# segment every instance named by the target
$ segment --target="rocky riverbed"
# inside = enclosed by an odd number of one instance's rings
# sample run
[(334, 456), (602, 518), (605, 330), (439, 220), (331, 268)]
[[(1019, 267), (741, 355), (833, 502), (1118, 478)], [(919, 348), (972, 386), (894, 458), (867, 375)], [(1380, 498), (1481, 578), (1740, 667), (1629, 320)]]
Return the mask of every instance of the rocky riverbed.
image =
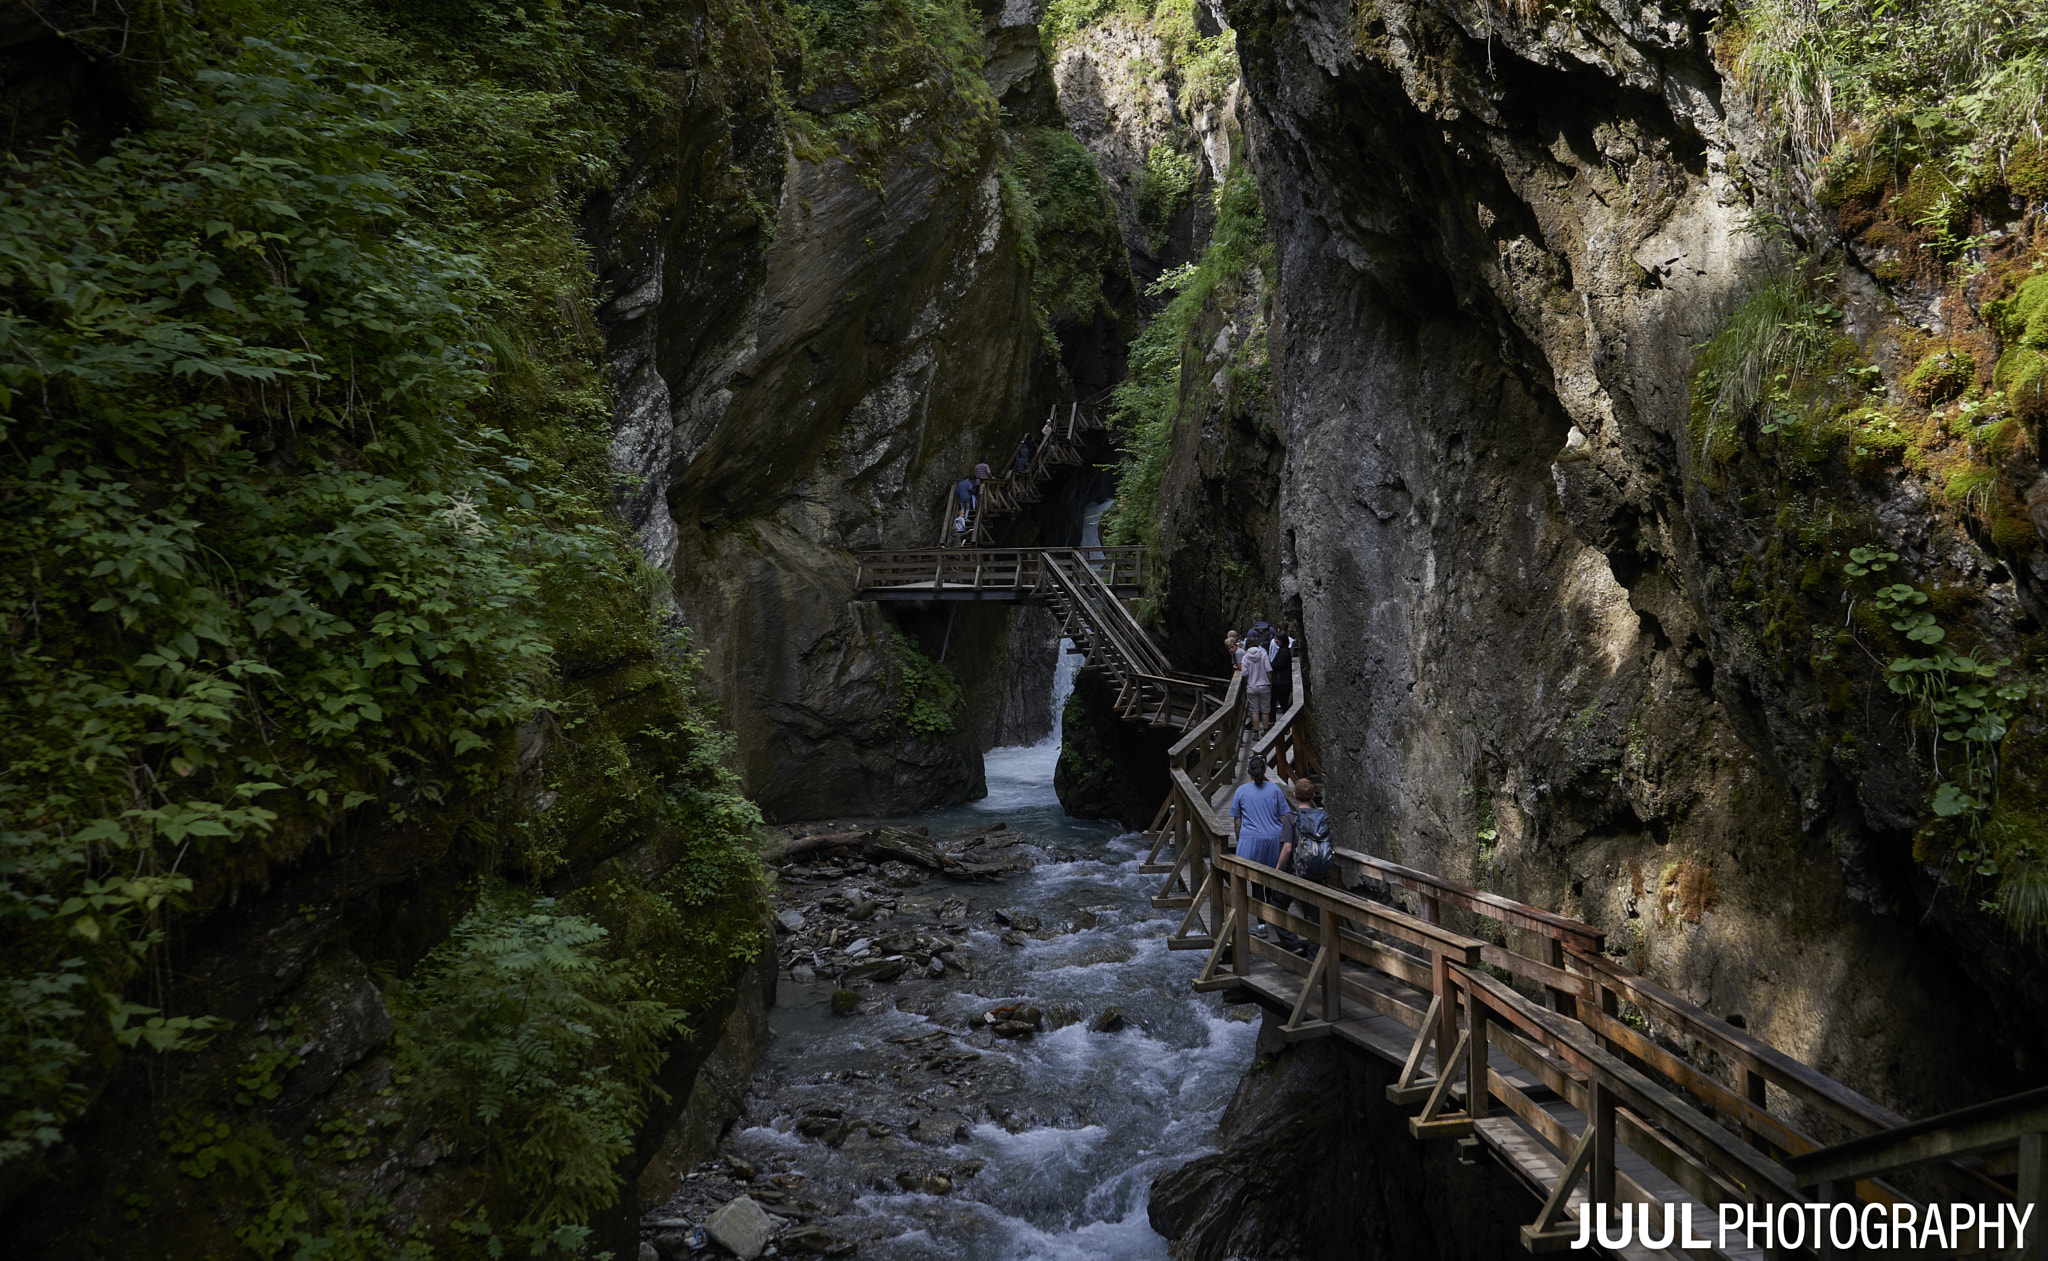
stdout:
[(1164, 1258), (1168, 1251), (1145, 1217), (1151, 1178), (1205, 1151), (1257, 1035), (1252, 1012), (1188, 990), (1199, 959), (1166, 951), (1164, 915), (1148, 902), (1159, 877), (1139, 874), (1138, 837), (1064, 816), (1050, 792), (1054, 744), (991, 753), (987, 801), (881, 826), (842, 822), (792, 828), (775, 904), (783, 981), (768, 1058), (756, 1074), (745, 1110), (713, 1156), (642, 1222), (642, 1261), (692, 1256), (825, 1254), (886, 1258)]

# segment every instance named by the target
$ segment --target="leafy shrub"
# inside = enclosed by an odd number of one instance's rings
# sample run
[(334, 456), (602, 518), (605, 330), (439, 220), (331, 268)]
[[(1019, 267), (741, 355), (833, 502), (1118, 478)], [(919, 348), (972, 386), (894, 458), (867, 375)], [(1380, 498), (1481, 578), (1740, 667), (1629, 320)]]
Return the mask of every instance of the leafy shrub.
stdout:
[(1162, 143), (1150, 147), (1136, 202), (1136, 210), (1140, 221), (1155, 232), (1165, 232), (1171, 223), (1191, 203), (1199, 173), (1199, 165), (1194, 155), (1179, 152), (1173, 146)]
[(958, 716), (963, 702), (963, 695), (950, 669), (924, 655), (908, 637), (894, 627), (888, 627), (886, 643), (896, 669), (894, 688), (899, 699), (884, 720), (916, 739), (930, 739), (956, 730)]
[(592, 528), (549, 529), (498, 434), (454, 430), (451, 418), (487, 386), (474, 303), (488, 290), (473, 260), (401, 230), (407, 193), (396, 96), (336, 60), (252, 39), (240, 54), (160, 101), (161, 128), (121, 141), (90, 164), (64, 148), (7, 166), (0, 217), (0, 434), (20, 456), (0, 477), (0, 617), (14, 629), (0, 742), (6, 972), (35, 997), (22, 1018), (0, 1026), (7, 1156), (50, 1142), (77, 1099), (67, 1072), (94, 1043), (171, 1045), (196, 1026), (123, 997), (168, 915), (372, 800), (397, 819), (475, 789), (491, 772), (496, 744), (533, 710), (549, 650), (534, 589), (548, 569), (586, 563)]
[(1239, 164), (1218, 191), (1217, 216), (1211, 242), (1197, 263), (1162, 277), (1153, 290), (1175, 294), (1131, 345), (1127, 375), (1114, 392), (1112, 418), (1121, 450), (1114, 515), (1105, 520), (1106, 538), (1116, 544), (1140, 543), (1155, 550), (1160, 546), (1157, 503), (1159, 488), (1181, 404), (1182, 358), (1202, 351), (1188, 345), (1189, 334), (1218, 285), (1241, 280), (1253, 267), (1270, 276), (1272, 253), (1257, 185), (1248, 167)]
[(643, 1084), (663, 1061), (665, 1040), (680, 1027), (681, 1011), (639, 996), (643, 981), (600, 952), (607, 930), (581, 917), (560, 913), (551, 899), (527, 899), (502, 891), (487, 897), (430, 956), (404, 997), (400, 1073), (411, 1078), (407, 1089), (472, 1150), (481, 1149), (503, 1167), (505, 1180), (527, 1210), (515, 1232), (543, 1238), (615, 1202), (622, 1183), (618, 1171), (655, 1091)]

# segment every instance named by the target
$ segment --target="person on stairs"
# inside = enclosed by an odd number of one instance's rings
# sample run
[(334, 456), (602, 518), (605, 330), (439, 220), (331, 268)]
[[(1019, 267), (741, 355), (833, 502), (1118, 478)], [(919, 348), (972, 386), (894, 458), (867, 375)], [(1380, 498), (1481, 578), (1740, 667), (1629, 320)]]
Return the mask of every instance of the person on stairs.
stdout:
[(1286, 713), (1292, 702), (1293, 666), (1292, 640), (1286, 633), (1287, 625), (1284, 619), (1276, 628), (1268, 654), (1272, 690), (1271, 697), (1272, 714), (1277, 717)]
[(966, 546), (972, 529), (977, 485), (971, 476), (963, 479), (954, 487), (955, 511), (953, 525), (957, 546)]
[(1021, 441), (1014, 459), (1014, 467), (1017, 478), (1020, 484), (1028, 474), (1030, 466), (1035, 450), (1031, 436), (1027, 434)]
[(1231, 664), (1233, 674), (1241, 668), (1242, 647), (1240, 643), (1238, 633), (1234, 628), (1227, 632), (1224, 645)]
[(1270, 719), (1272, 702), (1271, 663), (1266, 649), (1255, 637), (1244, 650), (1240, 659), (1247, 699), (1247, 706), (1251, 727), (1255, 739), (1266, 731)]
[[(1233, 795), (1230, 809), (1237, 856), (1249, 862), (1278, 868), (1290, 808), (1286, 794), (1279, 785), (1268, 781), (1266, 764), (1261, 756), (1253, 755), (1247, 762), (1248, 783), (1240, 784)], [(1250, 890), (1252, 898), (1276, 905), (1286, 905), (1286, 896), (1254, 882)], [(1262, 921), (1253, 927), (1254, 934), (1263, 938), (1268, 934)]]

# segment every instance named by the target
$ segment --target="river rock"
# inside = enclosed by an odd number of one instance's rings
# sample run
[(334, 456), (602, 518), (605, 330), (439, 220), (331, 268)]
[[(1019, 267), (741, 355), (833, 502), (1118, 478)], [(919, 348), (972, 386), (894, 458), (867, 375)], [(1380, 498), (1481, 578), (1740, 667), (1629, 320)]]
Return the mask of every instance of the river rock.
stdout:
[(1001, 940), (1007, 945), (1018, 946), (1024, 946), (1030, 944), (1030, 939), (1022, 933), (1015, 930), (1005, 930), (1000, 935)]
[(637, 1261), (662, 1261), (661, 1254), (651, 1241), (642, 1241), (639, 1245), (637, 1255)]
[(941, 1195), (948, 1193), (952, 1188), (952, 1181), (943, 1174), (934, 1173), (926, 1175), (922, 1180), (921, 1188), (926, 1194)]
[(1096, 1033), (1115, 1033), (1127, 1027), (1128, 1022), (1122, 1007), (1110, 1006), (1102, 1011), (1090, 1025), (1090, 1031)]
[(908, 953), (915, 949), (918, 943), (917, 933), (909, 930), (898, 930), (875, 938), (872, 944), (876, 950), (885, 955), (895, 955)]
[(842, 979), (846, 981), (872, 981), (885, 983), (895, 980), (909, 968), (909, 962), (897, 956), (857, 966), (847, 971)]
[(803, 916), (794, 909), (786, 909), (778, 914), (775, 918), (776, 926), (780, 931), (793, 934), (801, 931), (805, 926), (806, 922)]
[(1036, 1032), (1036, 1025), (1020, 1020), (1003, 1020), (994, 1024), (991, 1029), (997, 1036), (1007, 1038), (1017, 1038), (1029, 1036)]
[(774, 1232), (774, 1223), (764, 1209), (750, 1197), (740, 1195), (710, 1215), (705, 1224), (705, 1230), (712, 1240), (744, 1261), (754, 1261), (765, 1249)]
[(776, 1238), (776, 1244), (783, 1253), (795, 1253), (823, 1254), (831, 1250), (836, 1242), (834, 1236), (824, 1228), (814, 1225), (801, 1225), (787, 1230)]
[(840, 1016), (850, 1016), (858, 1010), (861, 1002), (860, 994), (847, 990), (841, 989), (834, 992), (831, 998), (831, 1009), (834, 1014)]
[(935, 870), (942, 870), (946, 865), (945, 857), (938, 848), (922, 837), (901, 829), (885, 828), (879, 829), (864, 840), (863, 847), (870, 857), (882, 861), (893, 859)]
[(933, 1113), (913, 1121), (914, 1137), (919, 1143), (938, 1144), (948, 1144), (967, 1141), (971, 1132), (969, 1122), (965, 1117), (951, 1113)]
[(814, 984), (817, 978), (815, 970), (811, 966), (805, 965), (799, 965), (791, 969), (791, 978), (793, 982), (802, 985)]

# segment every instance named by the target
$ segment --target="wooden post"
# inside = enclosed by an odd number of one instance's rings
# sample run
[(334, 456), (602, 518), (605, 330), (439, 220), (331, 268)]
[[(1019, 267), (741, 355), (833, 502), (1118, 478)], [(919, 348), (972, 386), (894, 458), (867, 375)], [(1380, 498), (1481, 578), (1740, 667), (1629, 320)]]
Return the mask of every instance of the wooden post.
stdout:
[(1489, 1046), (1487, 1039), (1487, 1008), (1477, 991), (1468, 985), (1464, 991), (1468, 1017), (1467, 1113), (1475, 1121), (1487, 1115), (1489, 1089), (1488, 1068)]
[(1453, 1067), (1448, 1061), (1449, 1049), (1455, 1044), (1457, 1023), (1455, 996), (1451, 984), (1449, 967), (1450, 957), (1442, 952), (1433, 953), (1432, 989), (1438, 1000), (1437, 1061), (1437, 1074), (1440, 1079), (1453, 1072)]
[(1318, 910), (1321, 925), (1322, 950), (1330, 962), (1324, 973), (1323, 1016), (1325, 1021), (1334, 1024), (1341, 1020), (1341, 970), (1342, 960), (1338, 913), (1335, 907), (1323, 907)]
[[(1564, 944), (1560, 938), (1544, 937), (1542, 956), (1544, 962), (1557, 969), (1564, 970), (1565, 966)], [(1576, 1018), (1576, 998), (1562, 990), (1546, 987), (1551, 1007), (1567, 1017)]]
[(1229, 873), (1228, 882), (1234, 921), (1233, 970), (1239, 977), (1248, 977), (1251, 971), (1251, 920), (1249, 884), (1240, 873)]
[[(1738, 1092), (1749, 1102), (1761, 1109), (1765, 1106), (1767, 1082), (1761, 1074), (1753, 1072), (1745, 1065), (1737, 1064), (1736, 1071)], [(1741, 1136), (1746, 1143), (1760, 1150), (1768, 1150), (1770, 1144), (1760, 1133), (1745, 1125), (1741, 1129)]]
[(1425, 895), (1422, 899), (1422, 919), (1426, 922), (1432, 924), (1442, 924), (1442, 913), (1440, 900), (1433, 896)]
[(1615, 1203), (1615, 1119), (1616, 1099), (1611, 1090), (1597, 1077), (1591, 1082), (1593, 1114), (1589, 1123), (1594, 1127), (1594, 1142), (1591, 1191), (1589, 1197), (1589, 1206)]

